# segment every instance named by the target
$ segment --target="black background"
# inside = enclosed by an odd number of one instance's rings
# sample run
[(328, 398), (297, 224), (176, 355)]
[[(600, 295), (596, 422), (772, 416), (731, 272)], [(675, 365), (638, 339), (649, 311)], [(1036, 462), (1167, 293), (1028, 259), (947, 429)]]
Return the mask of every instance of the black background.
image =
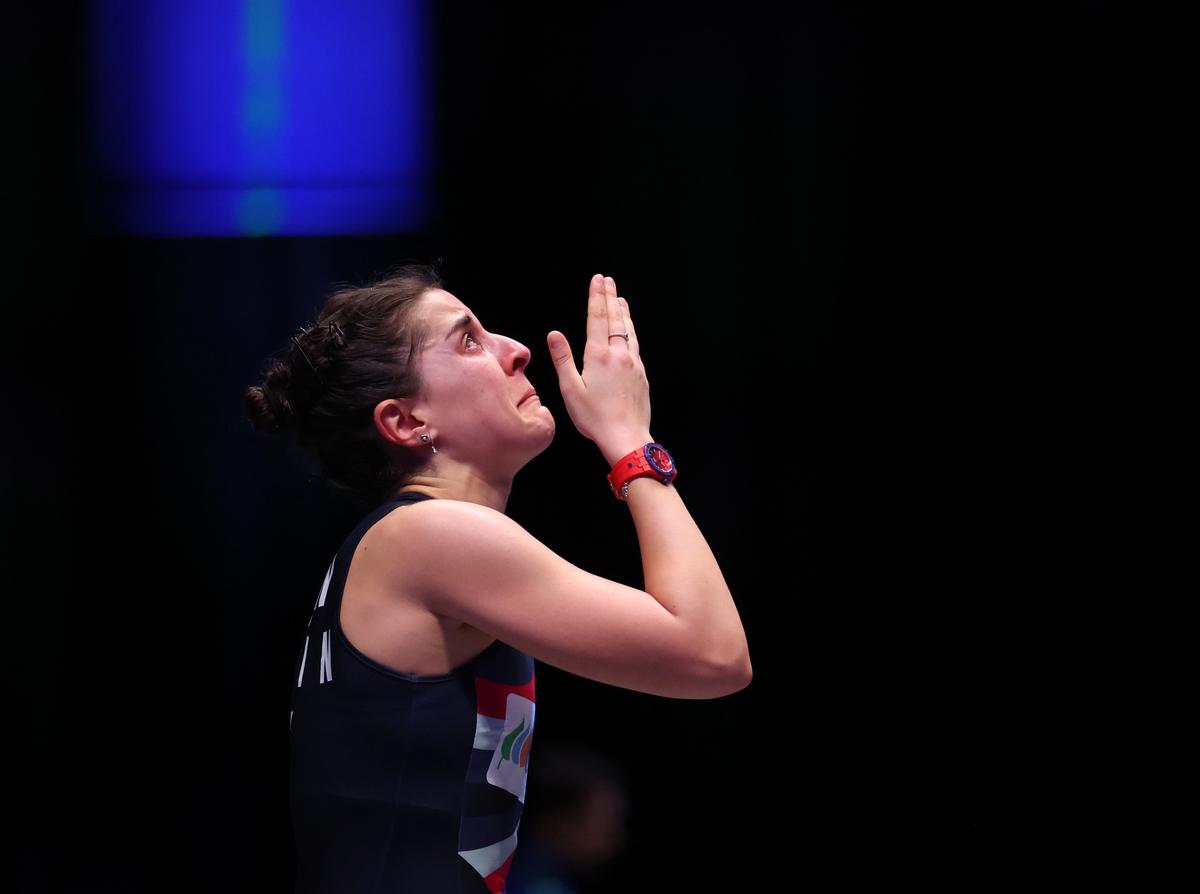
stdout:
[(593, 890), (869, 890), (1154, 883), (1159, 891), (1195, 886), (1195, 774), (1184, 546), (1181, 439), (1194, 406), (1179, 384), (1194, 241), (1195, 19), (1106, 3), (909, 5), (807, 4), (761, 13), (742, 3), (605, 4), (583, 11), (437, 4), (439, 212), (425, 235), (295, 239), (134, 239), (107, 235), (88, 211), (85, 137), (80, 118), (87, 38), (77, 11), (17, 11), (4, 60), (6, 211), (5, 653), (11, 802), (23, 832), (14, 861), (20, 890), (289, 890), (292, 868), (285, 788), (289, 680), (324, 567), (356, 517), (309, 480), (310, 459), (252, 431), (239, 417), (239, 396), (336, 281), (363, 281), (404, 260), (441, 261), (448, 285), (491, 329), (517, 337), (534, 351), (528, 374), (559, 423), (554, 445), (518, 475), (508, 514), (580, 567), (639, 587), (641, 568), (629, 512), (608, 495), (603, 457), (569, 424), (544, 341), (560, 328), (581, 357), (588, 277), (613, 274), (636, 319), (654, 407), (652, 431), (679, 459), (678, 489), (720, 561), (747, 630), (756, 677), (748, 689), (719, 701), (668, 700), (604, 686), (538, 663), (539, 737), (586, 740), (630, 770), (632, 847)]

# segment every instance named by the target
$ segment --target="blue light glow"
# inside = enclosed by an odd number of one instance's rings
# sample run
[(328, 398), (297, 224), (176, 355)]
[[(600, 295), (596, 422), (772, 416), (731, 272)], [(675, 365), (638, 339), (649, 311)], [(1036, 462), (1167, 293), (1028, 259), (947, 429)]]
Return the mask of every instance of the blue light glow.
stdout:
[(92, 0), (90, 25), (88, 162), (91, 170), (95, 219), (103, 230), (142, 235), (304, 235), (418, 231), (428, 222), (432, 200), (431, 33), (424, 4), (415, 0), (204, 0)]

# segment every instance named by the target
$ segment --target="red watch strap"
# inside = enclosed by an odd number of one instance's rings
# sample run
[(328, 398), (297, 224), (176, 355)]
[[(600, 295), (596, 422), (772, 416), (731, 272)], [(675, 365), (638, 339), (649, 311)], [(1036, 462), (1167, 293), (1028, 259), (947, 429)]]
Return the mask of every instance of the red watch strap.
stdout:
[(616, 499), (623, 500), (627, 497), (627, 484), (635, 478), (646, 476), (655, 478), (666, 485), (675, 478), (675, 470), (665, 476), (651, 465), (645, 455), (646, 447), (657, 442), (648, 442), (647, 445), (637, 448), (619, 459), (614, 465), (607, 477), (610, 487)]

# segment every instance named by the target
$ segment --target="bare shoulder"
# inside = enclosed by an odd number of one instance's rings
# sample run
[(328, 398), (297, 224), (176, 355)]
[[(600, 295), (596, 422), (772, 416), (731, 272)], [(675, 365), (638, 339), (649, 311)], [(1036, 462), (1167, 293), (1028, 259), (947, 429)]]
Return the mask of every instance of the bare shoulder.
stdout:
[(444, 580), (432, 573), (443, 568), (442, 557), (460, 555), (497, 536), (515, 537), (520, 532), (533, 539), (523, 527), (506, 515), (489, 507), (466, 501), (439, 498), (415, 502), (388, 514), (378, 525), (394, 562), (394, 571), (409, 580), (408, 592), (425, 595), (429, 589), (437, 591)]
[(488, 507), (464, 501), (437, 499), (420, 501), (388, 516), (383, 533), (389, 556), (386, 573), (404, 576), (407, 591), (427, 609), (446, 618), (458, 619), (554, 667), (594, 680), (643, 692), (681, 698), (711, 698), (735, 692), (745, 684), (722, 656), (701, 654), (688, 627), (646, 591), (586, 571), (556, 553), (509, 516)]
[[(414, 502), (390, 513), (378, 524), (395, 547), (410, 546), (404, 551), (406, 560), (411, 561), (414, 551), (410, 548), (419, 542), (421, 546), (428, 547), (456, 531), (503, 526), (507, 523), (518, 524), (507, 516), (486, 506), (466, 501), (438, 498)], [(408, 571), (420, 570), (409, 564), (405, 564)]]
[(388, 515), (381, 526), (396, 561), (395, 572), (406, 576), (410, 582), (408, 590), (431, 604), (446, 604), (444, 590), (452, 584), (454, 576), (444, 573), (457, 569), (467, 577), (480, 570), (477, 563), (484, 562), (494, 572), (513, 551), (549, 549), (512, 518), (487, 506), (466, 501), (439, 498), (416, 502)]

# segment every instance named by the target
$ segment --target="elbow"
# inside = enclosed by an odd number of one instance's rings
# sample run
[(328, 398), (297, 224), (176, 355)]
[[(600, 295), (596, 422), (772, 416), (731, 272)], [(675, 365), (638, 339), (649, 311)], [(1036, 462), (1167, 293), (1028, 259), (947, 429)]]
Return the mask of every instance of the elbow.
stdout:
[(753, 671), (752, 666), (748, 652), (747, 652), (744, 663), (742, 682), (742, 688), (748, 687), (753, 677)]
[(699, 651), (692, 651), (688, 665), (687, 678), (676, 693), (676, 697), (694, 699), (714, 699), (732, 695), (747, 688), (752, 681), (753, 673), (747, 640), (744, 635), (735, 638), (726, 635), (721, 643), (711, 643)]
[(734, 694), (747, 688), (752, 680), (753, 672), (748, 651), (743, 651), (738, 659), (722, 664), (718, 673), (714, 674), (713, 679), (715, 687), (710, 698), (719, 698)]
[(746, 652), (742, 660), (735, 664), (731, 670), (729, 676), (730, 684), (732, 687), (727, 694), (733, 694), (747, 688), (751, 683), (753, 676), (753, 670), (748, 651)]
[(707, 661), (676, 681), (669, 689), (661, 688), (640, 690), (674, 698), (690, 700), (710, 700), (722, 698), (739, 692), (748, 687), (752, 678), (752, 670), (748, 655), (735, 662), (721, 661)]
[(734, 688), (730, 690), (730, 694), (740, 691), (748, 687), (753, 677), (753, 671), (748, 644), (744, 632), (733, 653), (733, 658), (727, 662), (727, 676)]

